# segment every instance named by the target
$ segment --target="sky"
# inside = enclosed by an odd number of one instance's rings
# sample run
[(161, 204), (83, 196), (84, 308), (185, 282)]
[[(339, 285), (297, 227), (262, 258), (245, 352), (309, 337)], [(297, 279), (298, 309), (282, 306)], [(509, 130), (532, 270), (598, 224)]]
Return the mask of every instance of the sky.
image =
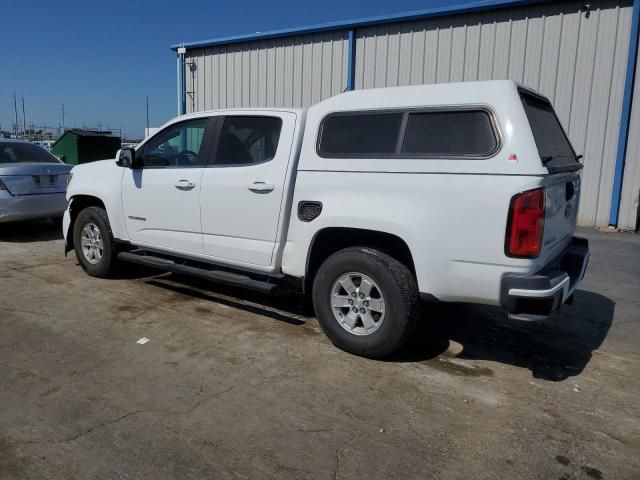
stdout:
[(65, 126), (76, 126), (121, 128), (129, 138), (141, 138), (146, 122), (146, 98), (149, 97), (150, 126), (158, 126), (176, 115), (176, 57), (170, 46), (181, 41), (185, 42), (392, 13), (397, 13), (461, 2), (441, 0), (329, 0), (306, 2), (288, 0), (250, 1), (179, 0), (165, 1), (110, 0), (99, 2), (88, 0), (0, 0), (0, 128), (10, 130), (14, 122), (13, 94), (17, 95), (20, 123), (22, 119), (21, 99), (24, 95), (27, 124), (57, 126), (62, 123), (62, 104), (65, 109)]

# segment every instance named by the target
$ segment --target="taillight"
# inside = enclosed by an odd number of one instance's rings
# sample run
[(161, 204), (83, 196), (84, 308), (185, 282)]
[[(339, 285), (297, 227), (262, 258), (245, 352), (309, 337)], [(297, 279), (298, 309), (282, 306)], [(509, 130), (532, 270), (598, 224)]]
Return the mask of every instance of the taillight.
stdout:
[(545, 188), (538, 188), (517, 194), (512, 198), (509, 213), (505, 243), (505, 252), (507, 256), (531, 258), (537, 257), (541, 251), (543, 236), (545, 212)]

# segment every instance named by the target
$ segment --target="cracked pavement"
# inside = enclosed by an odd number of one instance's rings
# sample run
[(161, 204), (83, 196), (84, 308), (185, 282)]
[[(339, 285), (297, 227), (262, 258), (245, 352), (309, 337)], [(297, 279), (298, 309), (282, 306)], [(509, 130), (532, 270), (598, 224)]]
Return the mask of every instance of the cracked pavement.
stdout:
[[(587, 229), (579, 232), (591, 241), (592, 257), (586, 279), (577, 293), (575, 306), (565, 307), (557, 319), (533, 324), (509, 322), (496, 308), (465, 305), (427, 305), (421, 330), (408, 348), (386, 361), (365, 360), (339, 351), (323, 336), (304, 298), (271, 297), (155, 271), (127, 267), (117, 279), (101, 280), (85, 276), (72, 255), (64, 258), (59, 230), (46, 221), (0, 227), (0, 479), (188, 479), (283, 478), (298, 479), (469, 478), (640, 479), (640, 238), (633, 234), (606, 234)], [(136, 344), (140, 337), (150, 338), (149, 344)]]

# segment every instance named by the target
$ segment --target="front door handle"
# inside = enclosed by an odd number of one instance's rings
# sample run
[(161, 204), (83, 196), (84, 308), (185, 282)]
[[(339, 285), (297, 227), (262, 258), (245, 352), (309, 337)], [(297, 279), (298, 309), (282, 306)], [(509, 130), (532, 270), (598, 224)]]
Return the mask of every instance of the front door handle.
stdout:
[(174, 186), (178, 189), (183, 190), (190, 190), (194, 188), (195, 187), (195, 183), (185, 179), (181, 179), (176, 182)]
[(273, 191), (276, 187), (272, 184), (268, 184), (264, 182), (254, 182), (248, 186), (249, 190), (256, 193), (267, 193)]

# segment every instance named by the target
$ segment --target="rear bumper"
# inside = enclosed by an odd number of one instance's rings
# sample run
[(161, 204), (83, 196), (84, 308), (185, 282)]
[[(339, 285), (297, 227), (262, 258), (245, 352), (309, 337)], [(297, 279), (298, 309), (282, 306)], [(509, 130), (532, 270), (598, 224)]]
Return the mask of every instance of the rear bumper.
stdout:
[(501, 293), (500, 302), (502, 307), (507, 311), (510, 319), (531, 321), (544, 319), (552, 315), (565, 303), (569, 300), (585, 274), (590, 254), (587, 240), (579, 237), (573, 237), (571, 244), (555, 259), (535, 275), (526, 276), (508, 273), (503, 275), (501, 281)]
[(34, 195), (21, 195), (11, 196), (6, 192), (0, 192), (0, 209), (0, 223), (16, 221), (54, 217), (61, 217), (66, 208), (67, 202), (65, 197), (65, 193), (58, 193)]

